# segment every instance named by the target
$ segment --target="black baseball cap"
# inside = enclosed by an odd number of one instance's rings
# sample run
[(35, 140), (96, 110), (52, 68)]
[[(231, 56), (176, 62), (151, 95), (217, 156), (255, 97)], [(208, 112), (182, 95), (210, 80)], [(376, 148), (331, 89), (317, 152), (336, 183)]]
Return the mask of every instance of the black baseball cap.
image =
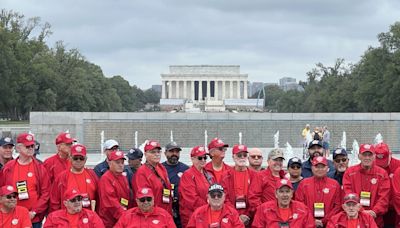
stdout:
[(127, 154), (126, 156), (127, 156), (129, 160), (141, 159), (143, 156), (143, 152), (138, 148), (131, 148)]
[(347, 155), (348, 155), (346, 150), (343, 148), (337, 148), (333, 153), (333, 160), (334, 158), (335, 160), (336, 156), (341, 155), (343, 155), (347, 157)]
[(316, 145), (320, 147), (323, 147), (323, 145), (321, 141), (317, 140), (314, 140), (310, 142), (308, 148), (309, 149), (314, 146)]
[(302, 166), (302, 162), (300, 158), (296, 157), (292, 157), (294, 158), (290, 158), (288, 162), (288, 166), (287, 164), (288, 167), (292, 165), (293, 164), (300, 164), (298, 165)]
[(165, 150), (167, 151), (175, 149), (178, 149), (180, 151), (182, 150), (180, 145), (179, 145), (175, 142), (173, 141), (169, 143), (165, 146)]
[(8, 145), (12, 145), (15, 146), (14, 140), (12, 138), (8, 137), (2, 137), (0, 140), (0, 146)]

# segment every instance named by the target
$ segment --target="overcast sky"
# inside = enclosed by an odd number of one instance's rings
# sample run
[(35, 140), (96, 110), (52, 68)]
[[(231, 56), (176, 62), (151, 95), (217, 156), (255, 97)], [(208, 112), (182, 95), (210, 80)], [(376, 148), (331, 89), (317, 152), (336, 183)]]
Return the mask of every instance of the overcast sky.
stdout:
[(377, 35), (381, 32), (387, 32), (392, 24), (400, 17), (400, 0), (394, 0), (291, 0), (228, 0), (224, 1), (212, 0), (160, 0), (156, 1), (108, 0), (0, 0), (0, 8), (16, 11), (29, 18), (37, 16), (51, 24), (53, 33), (48, 39), (49, 46), (53, 47), (56, 41), (61, 40), (70, 48), (76, 48), (91, 62), (100, 66), (107, 77), (121, 75), (132, 84), (144, 89), (150, 88), (152, 84), (161, 84), (160, 73), (168, 73), (168, 65), (225, 64), (241, 65), (241, 72), (249, 74), (249, 81), (276, 82), (282, 77), (293, 77), (299, 80), (306, 80), (306, 72), (310, 71), (318, 62), (331, 66), (337, 58), (344, 58), (347, 63), (357, 63), (369, 46), (378, 46)]

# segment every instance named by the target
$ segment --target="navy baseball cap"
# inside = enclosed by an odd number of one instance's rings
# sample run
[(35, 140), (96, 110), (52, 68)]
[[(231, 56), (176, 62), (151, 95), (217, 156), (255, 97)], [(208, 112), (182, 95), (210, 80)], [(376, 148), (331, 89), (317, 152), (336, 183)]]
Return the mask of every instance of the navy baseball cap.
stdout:
[(336, 157), (336, 156), (341, 155), (343, 155), (347, 157), (348, 154), (344, 148), (337, 148), (333, 153), (333, 159), (337, 158)]
[(127, 154), (128, 159), (130, 160), (141, 159), (143, 156), (143, 152), (138, 148), (132, 148), (132, 150), (131, 148)]
[(302, 162), (300, 158), (296, 157), (292, 157), (294, 158), (289, 159), (287, 167), (288, 165), (288, 167), (291, 166), (293, 164), (300, 164), (298, 165), (302, 166)]
[(323, 147), (323, 145), (321, 141), (317, 140), (314, 140), (310, 142), (308, 148), (309, 150), (312, 146), (317, 145), (321, 147)]
[(2, 137), (0, 140), (0, 146), (8, 145), (12, 145), (15, 146), (14, 140), (12, 138), (8, 137)]

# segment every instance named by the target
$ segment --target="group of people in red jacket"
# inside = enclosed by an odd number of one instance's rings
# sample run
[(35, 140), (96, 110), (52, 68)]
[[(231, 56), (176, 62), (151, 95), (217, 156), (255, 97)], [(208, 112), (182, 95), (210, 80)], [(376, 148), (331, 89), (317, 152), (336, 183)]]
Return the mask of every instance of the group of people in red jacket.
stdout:
[[(68, 132), (61, 132), (56, 139), (57, 153), (42, 163), (34, 157), (34, 135), (25, 132), (17, 136), (16, 143), (10, 138), (0, 138), (0, 162), (4, 165), (0, 173), (0, 227), (188, 227), (322, 227), (384, 227), (391, 223), (393, 227), (400, 227), (400, 176), (399, 161), (391, 156), (391, 152), (387, 144), (382, 143), (375, 145), (361, 144), (358, 156), (360, 163), (350, 167), (346, 151), (342, 149), (333, 150), (333, 162), (324, 157), (322, 143), (315, 139), (308, 145), (309, 159), (303, 162), (298, 158), (291, 158), (284, 169), (285, 156), (281, 149), (272, 149), (267, 155), (267, 168), (260, 170), (248, 165), (250, 160), (249, 151), (246, 145), (238, 144), (232, 147), (233, 166), (227, 165), (224, 160), (228, 145), (218, 138), (213, 138), (207, 147), (201, 145), (193, 147), (190, 152), (192, 166), (183, 172), (176, 171), (179, 183), (172, 183), (171, 175), (174, 171), (174, 166), (170, 164), (168, 171), (161, 161), (162, 148), (158, 141), (148, 140), (144, 146), (145, 162), (131, 175), (127, 175), (125, 162), (126, 154), (120, 150), (116, 141), (105, 148), (107, 158), (100, 176), (91, 169), (85, 167), (88, 155), (86, 147), (78, 143)], [(175, 158), (178, 162), (180, 147), (175, 143), (166, 147)], [(20, 155), (15, 159), (6, 159), (5, 152), (11, 145)], [(256, 155), (251, 155), (252, 160), (262, 158), (262, 153), (258, 150), (254, 150)]]

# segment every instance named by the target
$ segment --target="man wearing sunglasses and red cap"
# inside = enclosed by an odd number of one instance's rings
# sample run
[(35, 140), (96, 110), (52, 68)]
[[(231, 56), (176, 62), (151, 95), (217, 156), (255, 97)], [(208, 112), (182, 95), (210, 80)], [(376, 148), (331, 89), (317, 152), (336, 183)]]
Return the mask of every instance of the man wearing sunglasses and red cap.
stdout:
[(83, 207), (87, 209), (91, 209), (97, 201), (98, 196), (97, 194), (98, 182), (98, 178), (94, 171), (90, 169), (85, 168), (85, 164), (87, 160), (87, 151), (85, 146), (81, 144), (76, 144), (71, 147), (71, 169), (63, 172), (58, 176), (52, 186), (52, 193), (50, 196), (50, 212), (63, 208), (64, 208), (64, 199), (62, 194), (60, 194), (66, 190), (73, 189), (78, 189), (83, 196), (82, 201)]
[(34, 136), (29, 133), (22, 133), (17, 136), (16, 150), (20, 153), (17, 159), (9, 161), (2, 170), (2, 177), (0, 177), (0, 186), (6, 185), (10, 185), (17, 189), (17, 206), (22, 206), (28, 209), (33, 228), (41, 227), (43, 218), (47, 211), (50, 191), (50, 183), (48, 178), (47, 171), (43, 165), (33, 158), (35, 143)]
[(251, 208), (248, 201), (248, 197), (249, 187), (251, 183), (256, 179), (257, 172), (247, 167), (248, 150), (246, 145), (234, 145), (232, 149), (232, 154), (235, 164), (233, 168), (228, 170), (226, 174), (222, 179), (222, 185), (226, 191), (226, 203), (235, 208), (239, 212), (240, 218), (243, 223), (246, 227), (250, 227), (251, 220), (255, 212), (255, 208)]
[(44, 228), (59, 228), (68, 227), (91, 228), (103, 228), (105, 227), (100, 217), (94, 212), (90, 210), (82, 208), (82, 202), (84, 195), (77, 189), (69, 189), (64, 193), (63, 200), (64, 208), (53, 212), (49, 214), (44, 225)]
[(161, 208), (154, 205), (154, 195), (152, 189), (148, 188), (140, 188), (137, 193), (136, 202), (138, 206), (134, 208), (130, 209), (124, 213), (118, 221), (114, 228), (133, 228), (150, 227), (171, 228), (175, 228), (176, 226), (172, 217), (167, 211)]
[(13, 186), (9, 185), (6, 185), (0, 188), (0, 215), (1, 213), (0, 227), (12, 227), (27, 228), (32, 227), (31, 220), (29, 216), (29, 211), (25, 207), (17, 206), (17, 192)]
[(50, 183), (54, 183), (54, 181), (59, 174), (66, 170), (69, 170), (71, 165), (69, 159), (72, 145), (75, 140), (76, 139), (72, 138), (71, 134), (67, 132), (61, 132), (56, 138), (55, 142), (57, 149), (57, 153), (54, 155), (46, 159), (43, 164), (47, 170), (49, 175)]
[(194, 146), (191, 151), (191, 160), (193, 165), (188, 170), (184, 172), (181, 178), (179, 192), (180, 202), (180, 210), (182, 226), (185, 228), (193, 212), (199, 207), (207, 204), (207, 195), (209, 187), (215, 182), (213, 175), (204, 169), (206, 164), (207, 156), (206, 148), (203, 146)]
[(226, 151), (229, 146), (229, 145), (224, 143), (221, 139), (217, 138), (215, 138), (211, 140), (211, 141), (208, 145), (208, 147), (209, 155), (212, 160), (206, 164), (205, 168), (208, 172), (212, 173), (217, 183), (221, 183), (222, 178), (231, 167), (224, 163), (223, 160), (225, 156)]

